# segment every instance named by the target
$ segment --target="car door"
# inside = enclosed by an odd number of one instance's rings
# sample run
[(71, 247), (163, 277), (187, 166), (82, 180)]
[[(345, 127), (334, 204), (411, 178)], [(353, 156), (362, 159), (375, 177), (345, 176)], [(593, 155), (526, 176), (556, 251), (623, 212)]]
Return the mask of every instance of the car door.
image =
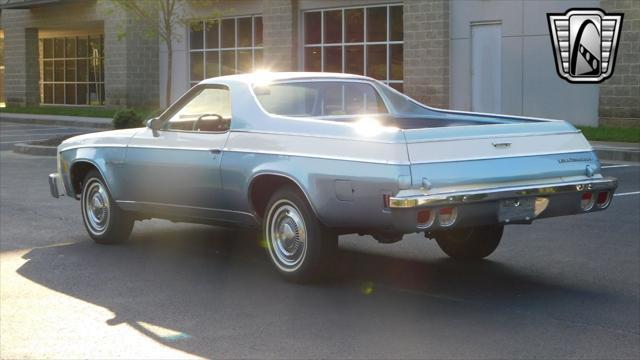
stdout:
[(127, 182), (126, 200), (141, 210), (199, 218), (224, 218), (225, 211), (218, 209), (220, 195), (222, 188), (220, 167), (223, 150), (228, 137), (231, 118), (230, 90), (224, 85), (198, 85), (192, 89), (160, 117), (162, 125), (158, 131), (146, 127), (135, 134), (128, 145), (125, 161), (125, 170)]

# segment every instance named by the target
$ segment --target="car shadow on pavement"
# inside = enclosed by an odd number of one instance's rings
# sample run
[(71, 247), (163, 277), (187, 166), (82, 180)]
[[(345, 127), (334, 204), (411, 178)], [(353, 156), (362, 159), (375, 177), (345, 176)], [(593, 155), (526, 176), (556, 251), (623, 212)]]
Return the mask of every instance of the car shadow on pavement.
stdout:
[[(463, 321), (486, 321), (484, 313), (510, 311), (556, 316), (562, 313), (571, 318), (572, 304), (606, 295), (555, 283), (548, 279), (531, 277), (509, 265), (486, 260), (467, 264), (447, 260), (421, 261), (394, 258), (342, 250), (336, 278), (329, 282), (311, 285), (293, 285), (282, 280), (268, 262), (255, 233), (203, 226), (159, 226), (134, 231), (131, 241), (123, 245), (102, 246), (89, 241), (34, 249), (23, 256), (29, 260), (17, 271), (20, 275), (45, 287), (110, 310), (115, 316), (106, 323), (113, 325), (125, 323), (163, 344), (203, 357), (326, 357), (364, 356), (362, 352), (345, 352), (344, 341), (356, 341), (360, 333), (350, 340), (330, 329), (377, 332), (406, 331), (407, 326), (415, 326), (417, 331), (426, 324), (448, 323), (454, 318)], [(295, 344), (301, 342), (322, 342), (316, 353), (298, 352)], [(371, 355), (385, 356), (384, 344), (370, 344)], [(169, 335), (151, 331), (143, 323), (173, 330)]]

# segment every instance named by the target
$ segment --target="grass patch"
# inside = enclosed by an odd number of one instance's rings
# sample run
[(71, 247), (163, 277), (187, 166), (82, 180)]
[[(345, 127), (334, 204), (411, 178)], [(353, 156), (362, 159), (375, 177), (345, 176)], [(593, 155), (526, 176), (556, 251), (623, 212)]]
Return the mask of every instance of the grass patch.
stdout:
[(634, 143), (640, 143), (640, 128), (624, 128), (602, 127), (591, 127), (579, 126), (578, 128), (582, 131), (584, 135), (588, 140), (597, 141), (629, 142)]
[(8, 106), (6, 107), (0, 108), (0, 112), (9, 113), (34, 114), (49, 115), (79, 116), (86, 117), (97, 117), (112, 118), (117, 109), (109, 109), (101, 107), (83, 107), (47, 106)]

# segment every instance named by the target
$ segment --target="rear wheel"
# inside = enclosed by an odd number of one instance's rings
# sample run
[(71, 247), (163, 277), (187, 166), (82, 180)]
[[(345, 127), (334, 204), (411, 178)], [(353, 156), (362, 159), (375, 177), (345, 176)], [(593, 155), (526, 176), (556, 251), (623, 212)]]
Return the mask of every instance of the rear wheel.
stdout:
[(111, 196), (100, 173), (95, 170), (91, 170), (86, 176), (83, 182), (83, 188), (81, 196), (81, 210), (85, 227), (92, 239), (97, 243), (101, 243), (108, 244), (121, 242), (127, 240), (132, 230), (134, 221), (131, 216), (119, 208)]
[(281, 274), (288, 280), (298, 282), (306, 282), (319, 279), (326, 276), (331, 268), (330, 264), (335, 260), (335, 253), (337, 249), (337, 236), (323, 225), (317, 218), (303, 195), (297, 189), (287, 186), (276, 191), (272, 196), (267, 206), (263, 223), (263, 235), (267, 245), (267, 251), (272, 262)]
[(481, 259), (490, 255), (496, 249), (499, 244), (503, 234), (503, 226), (499, 225), (492, 225), (488, 226), (484, 226), (461, 228), (439, 232), (434, 236), (440, 248), (449, 256), (456, 259), (463, 259), (468, 260), (477, 259)]

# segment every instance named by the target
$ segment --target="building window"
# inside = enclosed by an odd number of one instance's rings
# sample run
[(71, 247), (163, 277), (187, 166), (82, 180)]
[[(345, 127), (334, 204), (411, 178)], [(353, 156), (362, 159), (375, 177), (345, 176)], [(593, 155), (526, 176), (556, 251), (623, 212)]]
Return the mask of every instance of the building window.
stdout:
[(403, 9), (402, 5), (385, 5), (379, 6), (328, 9), (308, 11), (303, 12), (303, 67), (305, 71), (340, 72), (364, 75), (380, 80), (401, 91), (403, 90)]
[(261, 16), (248, 16), (244, 17), (226, 18), (215, 21), (198, 21), (191, 24), (189, 33), (190, 67), (190, 82), (192, 86), (204, 79), (224, 75), (251, 72), (262, 66), (263, 52), (263, 25)]
[(46, 104), (75, 105), (104, 105), (104, 41), (102, 35), (87, 36), (47, 38), (40, 40), (41, 68), (41, 103)]

